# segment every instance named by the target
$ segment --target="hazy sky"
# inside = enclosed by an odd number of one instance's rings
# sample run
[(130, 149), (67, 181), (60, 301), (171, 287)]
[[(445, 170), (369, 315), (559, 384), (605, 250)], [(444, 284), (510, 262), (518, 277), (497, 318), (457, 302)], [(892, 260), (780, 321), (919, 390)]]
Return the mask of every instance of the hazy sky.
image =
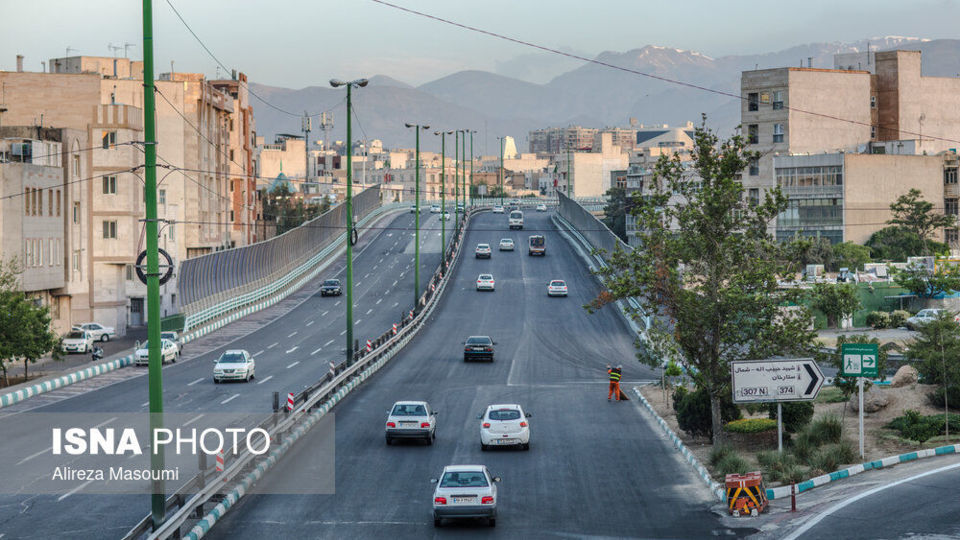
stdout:
[[(850, 41), (877, 36), (895, 35), (931, 38), (956, 38), (960, 0), (874, 0), (869, 2), (826, 0), (779, 1), (737, 0), (473, 0), (391, 0), (403, 6), (548, 46), (592, 56), (605, 50), (623, 51), (649, 44), (696, 50), (711, 56), (776, 51), (796, 45), (820, 41)], [(499, 64), (538, 51), (391, 9), (370, 0), (170, 0), (206, 44), (228, 66), (246, 72), (254, 82), (295, 88), (325, 84), (330, 77), (349, 78), (382, 74), (416, 85), (462, 69), (496, 70)], [(26, 70), (40, 71), (42, 60), (65, 55), (68, 46), (73, 54), (113, 56), (108, 44), (134, 43), (129, 56), (141, 58), (141, 2), (134, 0), (0, 0), (0, 70), (14, 70), (16, 54), (24, 54)], [(154, 0), (156, 72), (169, 71), (171, 59), (177, 71), (196, 71), (216, 75), (216, 65), (174, 15), (166, 0)], [(543, 78), (543, 73), (529, 74), (528, 79)]]

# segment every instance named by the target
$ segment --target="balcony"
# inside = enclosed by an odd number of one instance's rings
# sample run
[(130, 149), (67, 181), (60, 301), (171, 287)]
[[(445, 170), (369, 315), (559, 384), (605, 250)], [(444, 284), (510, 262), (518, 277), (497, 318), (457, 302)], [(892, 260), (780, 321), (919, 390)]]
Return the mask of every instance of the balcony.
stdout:
[(781, 186), (781, 190), (784, 195), (788, 197), (807, 198), (842, 198), (843, 194), (843, 186), (831, 185), (833, 186)]
[(953, 183), (949, 184), (944, 184), (944, 198), (960, 198), (960, 185)]

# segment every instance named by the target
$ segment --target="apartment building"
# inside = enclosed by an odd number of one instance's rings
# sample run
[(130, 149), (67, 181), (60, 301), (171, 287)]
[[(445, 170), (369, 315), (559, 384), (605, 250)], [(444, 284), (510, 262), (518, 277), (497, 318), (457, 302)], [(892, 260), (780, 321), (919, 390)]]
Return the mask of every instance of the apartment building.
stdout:
[(579, 126), (571, 126), (564, 128), (548, 128), (531, 131), (528, 136), (530, 153), (540, 153), (555, 154), (566, 150), (592, 152), (595, 147), (595, 140), (600, 130), (593, 128), (587, 128)]
[(595, 152), (560, 152), (555, 156), (554, 167), (558, 176), (557, 189), (571, 197), (601, 197), (611, 188), (611, 171), (625, 169), (629, 163), (629, 153), (622, 150), (619, 146), (613, 145), (611, 134), (602, 134), (600, 148)]
[(228, 175), (229, 194), (230, 200), (229, 215), (231, 246), (252, 244), (263, 239), (258, 237), (255, 225), (258, 217), (262, 217), (262, 209), (258, 205), (256, 180), (255, 149), (256, 134), (254, 116), (247, 86), (247, 76), (240, 72), (232, 79), (210, 81), (213, 87), (230, 95), (233, 100), (233, 114), (228, 119)]

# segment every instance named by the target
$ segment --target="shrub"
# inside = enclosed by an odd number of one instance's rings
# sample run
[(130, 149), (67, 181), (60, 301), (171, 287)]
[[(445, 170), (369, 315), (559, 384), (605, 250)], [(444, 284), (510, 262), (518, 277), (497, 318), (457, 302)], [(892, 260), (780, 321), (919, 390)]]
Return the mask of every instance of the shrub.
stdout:
[[(814, 406), (813, 402), (786, 402), (782, 404), (784, 430), (791, 433), (798, 433), (809, 423), (813, 416), (814, 412)], [(777, 419), (777, 403), (767, 403), (768, 417), (775, 420)]]
[[(678, 424), (680, 428), (691, 435), (712, 437), (712, 425), (710, 399), (706, 390), (701, 389), (685, 394), (676, 409)], [(732, 396), (728, 393), (723, 396), (721, 403), (721, 419), (724, 423), (741, 418), (740, 410), (732, 401)]]
[(732, 421), (724, 425), (724, 430), (728, 432), (739, 433), (757, 433), (777, 429), (777, 421), (767, 418), (753, 418), (751, 419), (741, 419)]
[(785, 483), (794, 483), (802, 480), (805, 472), (798, 464), (795, 456), (786, 452), (781, 453), (776, 451), (762, 451), (757, 454), (757, 459), (764, 471), (765, 476), (770, 480)]
[(948, 391), (944, 386), (940, 386), (932, 392), (928, 394), (928, 401), (933, 407), (942, 408), (944, 403), (944, 396), (945, 392), (948, 392), (947, 396), (948, 400), (948, 408), (956, 410), (960, 410), (960, 385), (950, 385)]
[(809, 432), (803, 430), (792, 443), (792, 450), (795, 456), (802, 462), (809, 464), (812, 456), (817, 450), (819, 446), (819, 443), (811, 438)]
[(842, 434), (842, 424), (840, 419), (834, 415), (828, 415), (817, 418), (806, 429), (811, 439), (819, 445), (830, 443), (837, 443), (841, 442)]
[(675, 413), (679, 411), (679, 406), (683, 399), (688, 393), (688, 390), (683, 386), (681, 385), (676, 387), (672, 394), (673, 409)]
[(730, 455), (735, 454), (734, 448), (728, 445), (717, 445), (712, 448), (709, 455), (709, 461), (710, 465), (716, 467), (718, 463)]
[(890, 313), (890, 317), (889, 328), (897, 328), (905, 326), (907, 318), (911, 316), (909, 312), (905, 310), (896, 310)]
[(825, 473), (835, 471), (843, 464), (849, 464), (856, 461), (856, 453), (848, 442), (841, 442), (825, 446), (811, 455), (810, 460), (810, 464), (812, 468), (817, 469)]
[(875, 329), (881, 329), (891, 326), (891, 317), (889, 313), (881, 311), (873, 311), (867, 314), (865, 321), (867, 325)]
[[(889, 422), (886, 427), (899, 431), (902, 437), (922, 443), (944, 433), (944, 414), (923, 416), (916, 410), (906, 410), (903, 416), (898, 417)], [(960, 431), (960, 414), (949, 414), (949, 429)]]
[(735, 453), (731, 453), (723, 458), (716, 464), (715, 468), (718, 474), (722, 475), (731, 474), (744, 474), (749, 471), (750, 467), (744, 458)]

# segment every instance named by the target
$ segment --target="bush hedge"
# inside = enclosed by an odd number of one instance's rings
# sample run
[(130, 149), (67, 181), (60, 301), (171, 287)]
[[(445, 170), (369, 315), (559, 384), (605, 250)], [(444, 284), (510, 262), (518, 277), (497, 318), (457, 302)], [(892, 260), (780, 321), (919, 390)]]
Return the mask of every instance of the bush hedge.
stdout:
[(907, 320), (911, 315), (909, 311), (903, 310), (896, 310), (890, 313), (890, 317), (889, 328), (897, 328), (905, 326)]
[(872, 311), (867, 314), (865, 321), (867, 325), (875, 329), (881, 329), (891, 327), (891, 317), (889, 313), (881, 311)]
[[(680, 428), (691, 435), (712, 437), (712, 424), (710, 400), (707, 391), (702, 388), (695, 391), (684, 394), (679, 402), (675, 404), (678, 424)], [(725, 393), (721, 401), (721, 419), (724, 423), (741, 418), (740, 410), (732, 401), (732, 397), (729, 393)]]
[(729, 422), (724, 426), (724, 430), (728, 432), (739, 433), (757, 433), (777, 429), (777, 424), (776, 420), (765, 418), (752, 418), (748, 419), (740, 419)]
[[(896, 418), (889, 422), (885, 427), (899, 431), (902, 437), (922, 443), (932, 438), (945, 433), (944, 415), (940, 414), (924, 416), (914, 410), (906, 410), (904, 415)], [(951, 431), (960, 432), (960, 414), (949, 414), (949, 426)]]
[(746, 460), (734, 452), (723, 457), (715, 466), (718, 473), (723, 476), (727, 474), (744, 474), (748, 472), (750, 467)]
[[(791, 433), (798, 433), (809, 423), (813, 416), (814, 412), (814, 406), (813, 402), (786, 402), (782, 404), (784, 431)], [(777, 403), (767, 403), (768, 417), (775, 420), (777, 419)]]

